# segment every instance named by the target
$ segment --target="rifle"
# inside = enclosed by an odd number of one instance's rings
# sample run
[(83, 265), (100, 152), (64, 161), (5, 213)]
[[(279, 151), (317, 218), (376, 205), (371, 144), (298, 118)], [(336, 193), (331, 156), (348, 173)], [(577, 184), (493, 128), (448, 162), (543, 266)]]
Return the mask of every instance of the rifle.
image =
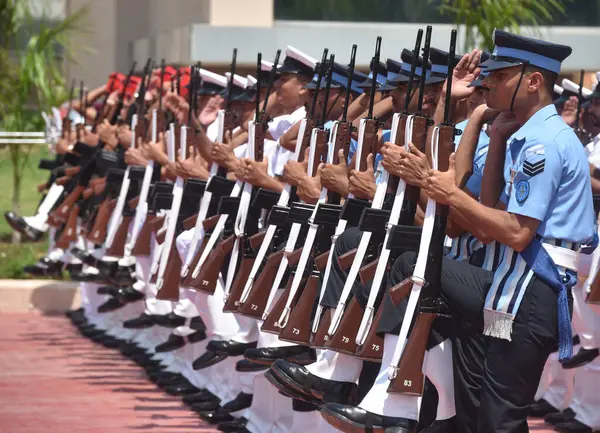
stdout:
[[(256, 204), (251, 206), (251, 193), (256, 197), (259, 192), (250, 184), (246, 183), (243, 191), (238, 215), (235, 222), (234, 231), (237, 238), (230, 260), (227, 275), (225, 289), (225, 300), (224, 311), (236, 311), (239, 306), (239, 302), (247, 281), (258, 257), (259, 247), (263, 244), (266, 233), (258, 233), (258, 219), (261, 206)], [(269, 97), (275, 80), (276, 70), (281, 52), (277, 50), (265, 96), (262, 111), (260, 109), (260, 92), (262, 61), (262, 56), (259, 52), (257, 59), (257, 90), (255, 112), (255, 121), (249, 123), (249, 139), (248, 148), (249, 157), (259, 161), (263, 161), (264, 141), (268, 126), (269, 119), (266, 110)], [(243, 253), (241, 264), (236, 272), (238, 253)]]
[[(160, 263), (157, 277), (158, 299), (179, 300), (179, 295), (181, 260), (174, 241), (181, 208), (185, 181), (182, 177), (177, 177), (172, 191), (173, 199), (170, 211), (168, 215), (168, 224), (160, 258)], [(179, 128), (173, 123), (170, 126), (169, 143), (170, 153), (169, 158), (175, 161), (175, 154), (174, 150), (176, 145), (177, 129), (179, 129), (179, 146), (181, 158), (185, 160), (188, 147), (192, 145), (194, 136), (191, 121), (191, 114), (195, 108), (194, 100), (195, 88), (194, 82), (190, 81), (190, 91), (188, 95), (188, 103), (190, 108), (187, 125)]]
[[(318, 272), (310, 261), (313, 251), (320, 255), (324, 246), (323, 239), (329, 239), (333, 233), (330, 226), (322, 226), (314, 223), (318, 207), (294, 202), (286, 219), (292, 223), (309, 225), (306, 241), (303, 247), (295, 270), (292, 276), (292, 283), (287, 297), (282, 296), (269, 314), (262, 327), (263, 331), (277, 334), (289, 341), (301, 340), (296, 337), (305, 337), (294, 330), (303, 326), (299, 322), (309, 318), (316, 293), (317, 285), (314, 280), (318, 277)], [(329, 132), (324, 128), (327, 112), (327, 104), (332, 78), (335, 57), (331, 54), (329, 61), (324, 99), (321, 115), (321, 123), (318, 128), (314, 128), (312, 132), (308, 166), (311, 174), (315, 173), (317, 166), (326, 155)], [(324, 202), (327, 196), (322, 192), (318, 201)], [(304, 343), (308, 346), (308, 338), (301, 338)], [(295, 312), (292, 318), (292, 308)], [(317, 88), (316, 93), (321, 89)]]
[[(424, 380), (423, 369), (423, 362), (431, 326), (434, 319), (442, 313), (444, 305), (440, 297), (441, 276), (448, 207), (439, 205), (429, 198), (427, 205), (420, 248), (412, 278), (404, 281), (412, 281), (411, 290), (398, 341), (388, 371), (388, 376), (391, 382), (387, 391), (419, 396), (423, 393)], [(433, 168), (442, 171), (447, 171), (449, 158), (454, 149), (454, 140), (455, 130), (454, 125), (450, 120), (450, 103), (453, 63), (456, 45), (456, 31), (452, 30), (448, 66), (447, 95), (443, 124), (435, 127), (432, 137), (431, 150)], [(408, 332), (418, 306), (419, 312), (407, 342)], [(427, 62), (428, 51), (424, 55), (424, 65)]]
[[(205, 235), (202, 222), (207, 218), (211, 204), (218, 203), (219, 198), (235, 198), (241, 193), (242, 182), (233, 182), (226, 179), (226, 169), (220, 168), (214, 161), (209, 170), (210, 176), (206, 184), (205, 191), (201, 200), (193, 236), (181, 270), (181, 274), (185, 284), (195, 288), (201, 287), (207, 289), (208, 293), (213, 293), (217, 281), (211, 277), (209, 280), (199, 278), (200, 269), (220, 237), (227, 220), (227, 215), (221, 215), (211, 234), (207, 244), (205, 244)], [(233, 129), (233, 114), (230, 110), (232, 90), (236, 67), (237, 49), (233, 49), (230, 79), (228, 85), (228, 95), (227, 110), (220, 110), (217, 116), (218, 128), (217, 141), (223, 142), (226, 131)], [(189, 276), (190, 264), (195, 263), (193, 271)]]
[(70, 87), (69, 94), (69, 99), (68, 108), (65, 117), (62, 119), (61, 138), (68, 138), (67, 133), (71, 131), (71, 121), (69, 117), (72, 107), (72, 103), (73, 95), (76, 81), (77, 80), (73, 79)]
[[(282, 283), (288, 267), (289, 262), (288, 257), (293, 251), (300, 234), (301, 224), (292, 224), (286, 244), (282, 252), (275, 251), (276, 243), (274, 239), (286, 234), (286, 219), (290, 211), (288, 204), (290, 199), (296, 196), (296, 188), (288, 184), (280, 195), (276, 205), (272, 209), (269, 216), (269, 224), (265, 237), (246, 283), (240, 299), (238, 313), (258, 319), (264, 319), (268, 315), (267, 310), (273, 301), (278, 289)], [(302, 161), (313, 130), (315, 112), (318, 94), (324, 74), (324, 68), (319, 67), (317, 74), (317, 89), (314, 95), (308, 117), (301, 121), (294, 154), (291, 159), (295, 161)], [(321, 66), (326, 62), (328, 51), (327, 47), (323, 52)], [(264, 268), (260, 271), (264, 258), (267, 257)]]

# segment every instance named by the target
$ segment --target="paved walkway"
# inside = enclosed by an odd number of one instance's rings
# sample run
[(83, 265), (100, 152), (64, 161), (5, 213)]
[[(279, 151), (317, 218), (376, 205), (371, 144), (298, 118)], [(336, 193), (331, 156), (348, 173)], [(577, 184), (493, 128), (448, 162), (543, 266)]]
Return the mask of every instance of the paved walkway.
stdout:
[[(159, 433), (216, 432), (214, 428), (206, 425), (177, 398), (168, 396), (147, 380), (139, 367), (116, 352), (97, 345), (80, 336), (66, 318), (41, 316), (32, 314), (4, 314), (0, 316), (0, 433), (133, 433), (137, 431)], [(552, 431), (539, 422), (531, 422), (531, 432), (548, 433)]]

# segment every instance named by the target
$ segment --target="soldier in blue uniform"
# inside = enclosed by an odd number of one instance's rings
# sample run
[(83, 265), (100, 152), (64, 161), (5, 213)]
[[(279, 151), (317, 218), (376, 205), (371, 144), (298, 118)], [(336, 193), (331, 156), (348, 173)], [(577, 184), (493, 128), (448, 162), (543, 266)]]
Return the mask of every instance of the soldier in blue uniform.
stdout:
[[(455, 183), (454, 157), (447, 172), (429, 171), (426, 190), (430, 198), (450, 206), (452, 217), (470, 227), (474, 235), (486, 243), (495, 241), (503, 245), (503, 253), (496, 271), (492, 272), (461, 262), (445, 260), (443, 264), (441, 294), (463, 331), (454, 336), (455, 369), (471, 380), (469, 388), (457, 393), (457, 415), (460, 432), (526, 432), (528, 411), (546, 360), (559, 342), (560, 357), (566, 361), (572, 354), (569, 310), (571, 303), (570, 289), (576, 280), (576, 261), (580, 246), (593, 238), (595, 228), (589, 171), (581, 144), (572, 130), (563, 121), (552, 104), (552, 89), (563, 60), (570, 55), (572, 48), (514, 35), (497, 29), (493, 56), (481, 65), (488, 74), (484, 82), (490, 89), (487, 99), (488, 107), (504, 111), (493, 123), (480, 203), (459, 189)], [(347, 422), (371, 419), (386, 425), (407, 425), (389, 415), (384, 416), (338, 406), (325, 407), (324, 412)], [(480, 366), (482, 376), (469, 376), (469, 366), (460, 362), (471, 341), (477, 341), (484, 338), (484, 352), (471, 354), (470, 362)], [(410, 275), (415, 255), (408, 252), (398, 259), (392, 272), (402, 279)], [(507, 144), (510, 150), (508, 171), (504, 167)], [(402, 432), (414, 431), (405, 427)]]

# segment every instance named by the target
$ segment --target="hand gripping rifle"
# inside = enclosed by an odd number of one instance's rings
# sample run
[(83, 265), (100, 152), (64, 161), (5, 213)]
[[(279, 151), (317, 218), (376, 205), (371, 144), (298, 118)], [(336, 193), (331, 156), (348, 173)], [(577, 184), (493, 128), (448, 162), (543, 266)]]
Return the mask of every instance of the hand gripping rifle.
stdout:
[[(406, 285), (412, 285), (399, 337), (388, 372), (388, 376), (391, 382), (388, 391), (418, 396), (422, 395), (424, 382), (423, 363), (432, 322), (439, 315), (444, 313), (444, 304), (440, 297), (441, 274), (448, 207), (440, 205), (429, 198), (427, 205), (416, 265), (411, 278), (402, 283)], [(443, 124), (434, 128), (431, 145), (431, 157), (433, 169), (444, 171), (448, 170), (448, 160), (454, 149), (454, 141), (455, 129), (450, 120), (450, 107), (451, 81), (456, 42), (456, 30), (452, 31), (448, 65), (447, 96)], [(408, 335), (414, 315), (418, 308), (418, 314), (409, 337)]]
[[(268, 225), (265, 236), (240, 298), (238, 313), (261, 320), (265, 311), (271, 303), (285, 276), (288, 266), (288, 255), (293, 252), (301, 231), (301, 224), (292, 224), (291, 230), (286, 220), (290, 212), (289, 201), (296, 199), (296, 188), (288, 184), (280, 195), (278, 201), (269, 214)], [(294, 161), (302, 161), (311, 138), (313, 127), (318, 94), (325, 71), (323, 67), (319, 66), (317, 70), (317, 89), (313, 97), (311, 108), (307, 117), (301, 120), (294, 155), (290, 159)], [(276, 250), (277, 242), (273, 240), (289, 234), (284, 250)], [(329, 51), (325, 47), (320, 65), (324, 66)], [(308, 169), (311, 175), (312, 165)]]
[[(212, 230), (210, 238), (206, 240), (204, 225), (210, 210), (220, 203), (220, 199), (229, 197), (233, 199), (239, 196), (242, 186), (242, 181), (232, 182), (226, 178), (226, 170), (213, 161), (209, 170), (209, 177), (199, 208), (193, 236), (181, 270), (181, 277), (185, 279), (183, 284), (200, 289), (206, 289), (209, 293), (214, 291), (213, 278), (207, 279), (198, 278), (200, 269), (210, 252), (216, 245), (225, 226), (227, 215), (213, 215), (211, 222), (207, 224), (207, 231), (210, 226)], [(219, 111), (217, 117), (218, 132), (217, 137), (217, 142), (223, 142), (226, 132), (233, 130), (233, 114), (230, 109), (234, 78), (236, 69), (237, 49), (233, 49), (230, 78), (228, 85), (228, 94), (227, 109)], [(193, 264), (193, 273), (189, 272)]]
[[(309, 318), (316, 294), (318, 279), (318, 272), (315, 268), (311, 258), (322, 254), (325, 246), (324, 238), (329, 239), (333, 233), (333, 226), (321, 226), (315, 222), (315, 215), (319, 207), (301, 203), (293, 203), (286, 220), (298, 226), (308, 225), (308, 231), (304, 245), (295, 255), (299, 255), (296, 268), (291, 277), (291, 282), (272, 310), (268, 314), (262, 327), (262, 331), (279, 334), (286, 331), (284, 336), (295, 340), (299, 335), (299, 324), (291, 319), (292, 308), (296, 314), (306, 313), (305, 319)], [(326, 85), (324, 92), (324, 101), (321, 116), (321, 126), (312, 130), (309, 158), (309, 170), (311, 175), (315, 172), (318, 165), (326, 158), (329, 137), (329, 132), (323, 127), (327, 114), (327, 108), (334, 64), (334, 55), (330, 56)], [(321, 193), (319, 202), (324, 202), (327, 197), (326, 193)], [(288, 262), (293, 265), (295, 261), (288, 256)], [(309, 326), (305, 326), (307, 332), (309, 332)], [(291, 335), (284, 329), (289, 326), (288, 330)]]
[[(335, 351), (353, 355), (357, 350), (357, 337), (361, 323), (356, 317), (364, 315), (364, 308), (352, 294), (358, 278), (365, 284), (371, 278), (364, 276), (376, 269), (379, 273), (370, 290), (376, 294), (386, 271), (390, 252), (384, 246), (378, 254), (381, 244), (385, 245), (391, 229), (400, 220), (408, 225), (413, 225), (419, 193), (418, 189), (413, 192), (403, 181), (383, 170), (381, 182), (378, 184), (371, 208), (364, 210), (359, 224), (362, 234), (360, 242), (330, 324), (327, 330), (325, 347)], [(419, 134), (415, 129), (414, 118), (408, 111), (423, 32), (419, 30), (416, 41), (411, 68), (404, 111), (394, 114), (390, 139), (394, 144), (408, 148), (408, 143), (413, 142), (423, 149), (426, 135), (426, 120)], [(391, 210), (383, 209), (387, 191), (393, 192), (394, 196)], [(373, 305), (367, 305), (367, 313), (371, 322), (373, 318)], [(365, 264), (365, 259), (370, 256), (372, 261)], [(422, 101), (424, 91), (420, 91), (419, 97)], [(376, 299), (371, 295), (373, 303)]]
[[(258, 222), (259, 214), (263, 208), (268, 209), (273, 205), (256, 199), (263, 189), (253, 189), (252, 185), (245, 183), (241, 201), (234, 226), (234, 233), (236, 237), (236, 242), (230, 259), (225, 286), (225, 302), (224, 311), (236, 311), (244, 288), (258, 257), (259, 249), (264, 242), (266, 232), (258, 233)], [(262, 110), (260, 112), (260, 90), (262, 61), (260, 52), (257, 61), (257, 92), (255, 120), (249, 123), (249, 138), (248, 149), (249, 157), (259, 161), (263, 161), (264, 140), (269, 120), (266, 110), (269, 96), (275, 80), (277, 64), (282, 51), (278, 50), (271, 71)], [(236, 272), (237, 258), (241, 252), (243, 256), (239, 268)], [(255, 198), (251, 203), (251, 195)]]

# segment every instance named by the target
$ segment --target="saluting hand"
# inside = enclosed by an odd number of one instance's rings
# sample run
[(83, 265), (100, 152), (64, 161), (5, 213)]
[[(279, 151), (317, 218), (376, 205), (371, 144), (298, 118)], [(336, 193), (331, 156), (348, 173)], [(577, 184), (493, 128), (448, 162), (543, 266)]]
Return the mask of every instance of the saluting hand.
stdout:
[(451, 197), (458, 191), (455, 181), (455, 153), (451, 153), (449, 160), (449, 166), (447, 171), (443, 172), (431, 169), (428, 173), (428, 178), (424, 190), (430, 198), (441, 204), (446, 205), (450, 204)]
[(576, 96), (572, 96), (564, 103), (563, 110), (561, 116), (563, 119), (569, 126), (574, 127), (577, 121), (577, 116), (578, 100)]
[(376, 189), (376, 183), (374, 177), (374, 169), (373, 154), (369, 154), (367, 157), (367, 167), (366, 171), (362, 172), (354, 169), (350, 171), (349, 182), (349, 192), (358, 198), (370, 200), (374, 198)]
[[(481, 51), (474, 49), (471, 53), (465, 54), (455, 67), (452, 76), (452, 88), (451, 97), (454, 102), (465, 99), (472, 95), (477, 88), (473, 87), (470, 88), (467, 86), (479, 76), (480, 70), (478, 67), (481, 57)], [(445, 81), (441, 95), (445, 95), (447, 83)]]

